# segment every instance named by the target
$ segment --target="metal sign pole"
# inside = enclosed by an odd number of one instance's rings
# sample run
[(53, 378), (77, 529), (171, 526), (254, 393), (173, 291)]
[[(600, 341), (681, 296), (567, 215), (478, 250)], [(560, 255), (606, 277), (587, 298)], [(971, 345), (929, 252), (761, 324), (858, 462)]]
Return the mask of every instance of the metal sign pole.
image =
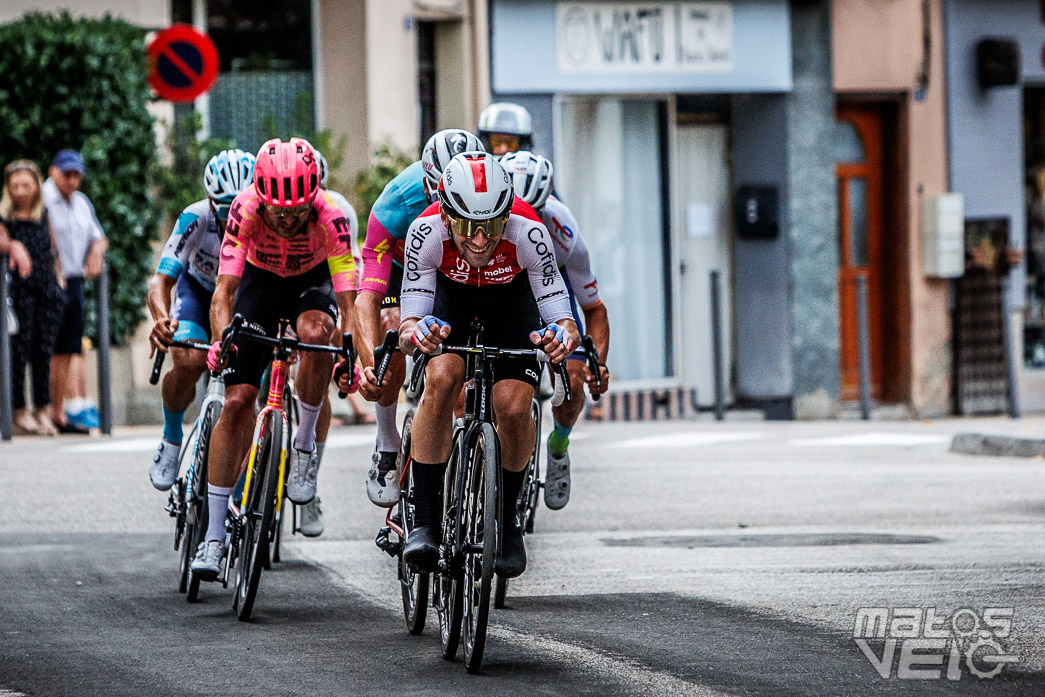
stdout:
[(716, 270), (710, 273), (711, 295), (711, 323), (713, 347), (713, 370), (715, 402), (715, 418), (720, 421), (724, 419), (725, 412), (724, 403), (724, 387), (722, 383), (722, 355), (720, 309), (720, 272)]
[(109, 281), (107, 261), (103, 261), (101, 272), (97, 279), (98, 325), (98, 373), (99, 395), (99, 411), (101, 432), (106, 435), (111, 435), (112, 429), (112, 402), (111, 398), (110, 333)]
[(869, 420), (871, 416), (871, 376), (868, 317), (867, 274), (861, 273), (856, 276), (857, 294), (859, 357), (860, 412), (862, 420)]

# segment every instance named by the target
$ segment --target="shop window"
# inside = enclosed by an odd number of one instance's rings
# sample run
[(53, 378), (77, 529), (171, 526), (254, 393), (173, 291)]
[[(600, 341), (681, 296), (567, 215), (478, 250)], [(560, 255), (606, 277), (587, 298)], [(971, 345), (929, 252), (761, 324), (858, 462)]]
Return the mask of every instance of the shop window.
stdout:
[[(663, 124), (657, 100), (601, 98), (597, 99), (567, 99), (562, 102), (555, 179), (563, 200), (572, 208), (589, 249), (612, 326), (611, 360), (615, 377), (625, 379), (652, 379), (666, 377), (669, 368), (668, 329), (665, 310), (670, 306), (665, 261), (663, 167), (661, 149)], [(552, 234), (573, 234), (569, 231), (551, 230)]]
[(423, 146), (436, 131), (437, 110), (436, 31), (436, 22), (418, 21), (417, 26), (418, 48), (418, 81), (420, 142)]

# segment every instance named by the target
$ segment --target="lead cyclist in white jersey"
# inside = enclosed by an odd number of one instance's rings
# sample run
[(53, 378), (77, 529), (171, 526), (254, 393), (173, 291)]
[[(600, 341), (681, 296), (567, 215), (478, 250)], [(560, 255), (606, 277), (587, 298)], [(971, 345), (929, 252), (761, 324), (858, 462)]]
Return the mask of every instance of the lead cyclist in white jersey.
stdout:
[(552, 510), (564, 508), (570, 497), (570, 460), (568, 452), (569, 435), (584, 408), (585, 396), (581, 385), (586, 381), (592, 394), (603, 394), (608, 389), (609, 375), (606, 365), (610, 336), (608, 313), (598, 293), (597, 280), (591, 266), (590, 255), (571, 210), (551, 193), (553, 186), (553, 167), (548, 158), (526, 151), (505, 154), (499, 161), (512, 177), (515, 194), (533, 206), (548, 230), (554, 246), (556, 260), (568, 289), (575, 320), (592, 339), (599, 354), (601, 382), (589, 371), (583, 352), (574, 352), (567, 363), (572, 392), (571, 399), (553, 408), (554, 428), (548, 439), (548, 463), (544, 490), (545, 504)]
[[(555, 363), (563, 361), (579, 340), (564, 282), (557, 268), (547, 230), (525, 202), (513, 211), (514, 194), (508, 174), (489, 153), (466, 153), (453, 157), (444, 170), (438, 189), (439, 202), (412, 223), (406, 240), (401, 305), (400, 346), (405, 353), (417, 348), (426, 353), (437, 353), (440, 344), (464, 345), (472, 318), (484, 323), (483, 344), (506, 348), (541, 347)], [(414, 417), (411, 442), (415, 528), (411, 530), (403, 553), (406, 562), (429, 570), (438, 562), (444, 477), (451, 448), (451, 420), (464, 380), (464, 361), (456, 354), (436, 355), (427, 366), (425, 389)], [(538, 379), (537, 360), (498, 360), (495, 366), (494, 407), (502, 453), (503, 501), (516, 501), (535, 434), (529, 408)], [(506, 578), (516, 577), (527, 567), (523, 535), (516, 516), (506, 506), (501, 509), (501, 543), (495, 565), (497, 573)]]

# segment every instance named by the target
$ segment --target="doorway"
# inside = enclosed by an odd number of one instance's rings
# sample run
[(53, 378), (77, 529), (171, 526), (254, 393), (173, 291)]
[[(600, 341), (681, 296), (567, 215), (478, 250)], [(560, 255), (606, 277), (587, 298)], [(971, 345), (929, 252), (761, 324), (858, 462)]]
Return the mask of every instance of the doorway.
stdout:
[(839, 254), (838, 280), (840, 332), (840, 394), (842, 401), (859, 399), (859, 330), (857, 280), (861, 276), (867, 279), (867, 301), (872, 397), (880, 400), (883, 395), (882, 347), (883, 337), (882, 317), (883, 269), (882, 235), (885, 219), (883, 194), (884, 188), (883, 144), (884, 127), (882, 110), (873, 105), (857, 104), (838, 105), (836, 117), (835, 158), (839, 208), (838, 234)]
[(727, 120), (680, 113), (675, 136), (676, 222), (679, 271), (679, 292), (681, 325), (679, 335), (679, 365), (684, 387), (696, 389), (697, 401), (701, 407), (713, 406), (715, 396), (710, 273), (717, 270), (719, 278), (719, 307), (723, 363), (724, 400), (732, 404), (733, 318), (732, 209), (731, 205), (732, 175), (730, 152), (730, 130)]

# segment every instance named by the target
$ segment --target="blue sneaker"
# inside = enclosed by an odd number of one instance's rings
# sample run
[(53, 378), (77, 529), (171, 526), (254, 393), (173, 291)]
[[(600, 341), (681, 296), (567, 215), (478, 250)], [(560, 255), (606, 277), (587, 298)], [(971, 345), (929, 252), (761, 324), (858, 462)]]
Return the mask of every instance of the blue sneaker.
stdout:
[(100, 416), (97, 407), (92, 405), (86, 409), (87, 413), (87, 419), (91, 428), (100, 428)]
[(98, 426), (92, 423), (89, 410), (87, 408), (74, 412), (66, 411), (66, 417), (68, 422), (84, 429), (89, 429), (93, 427), (97, 428)]

